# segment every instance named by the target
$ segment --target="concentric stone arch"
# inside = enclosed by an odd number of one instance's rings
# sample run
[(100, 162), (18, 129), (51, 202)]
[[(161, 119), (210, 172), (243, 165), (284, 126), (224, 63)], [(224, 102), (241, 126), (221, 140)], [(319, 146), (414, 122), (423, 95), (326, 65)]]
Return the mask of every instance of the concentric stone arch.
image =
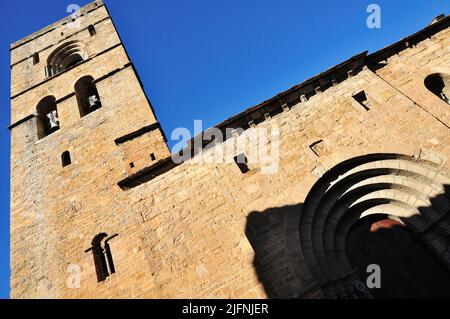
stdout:
[(322, 176), (314, 185), (307, 196), (300, 219), (300, 240), (305, 260), (316, 279), (320, 282), (325, 297), (351, 298), (372, 297), (350, 264), (345, 253), (345, 240), (351, 228), (360, 218), (373, 214), (383, 213), (406, 224), (431, 250), (440, 259), (450, 268), (450, 246), (449, 242), (450, 214), (449, 180), (442, 170), (441, 165), (425, 160), (416, 159), (411, 156), (396, 154), (371, 154), (350, 159), (338, 164)]
[(88, 54), (87, 49), (83, 42), (76, 40), (72, 40), (66, 42), (62, 44), (53, 51), (49, 56), (47, 60), (47, 71), (49, 76), (55, 75), (88, 58)]

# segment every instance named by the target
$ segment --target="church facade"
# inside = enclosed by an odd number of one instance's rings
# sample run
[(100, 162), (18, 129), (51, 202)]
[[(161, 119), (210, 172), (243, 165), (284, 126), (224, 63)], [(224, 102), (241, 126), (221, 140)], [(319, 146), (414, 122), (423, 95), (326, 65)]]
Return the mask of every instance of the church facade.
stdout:
[[(81, 8), (78, 17), (68, 17), (11, 44), (11, 298), (351, 298), (396, 297), (411, 293), (414, 297), (449, 296), (450, 250), (450, 162), (450, 17), (440, 17), (418, 32), (375, 53), (363, 52), (217, 125), (215, 131), (223, 133), (224, 141), (209, 143), (207, 131), (193, 139), (180, 154), (170, 154), (164, 133), (103, 1), (95, 1)], [(257, 149), (276, 144), (276, 169), (266, 173), (263, 161), (246, 160)], [(260, 130), (276, 133), (276, 142), (260, 138), (238, 150), (231, 147)], [(378, 265), (381, 270), (381, 288), (367, 287), (368, 265)], [(222, 162), (195, 160), (225, 153), (226, 160)]]

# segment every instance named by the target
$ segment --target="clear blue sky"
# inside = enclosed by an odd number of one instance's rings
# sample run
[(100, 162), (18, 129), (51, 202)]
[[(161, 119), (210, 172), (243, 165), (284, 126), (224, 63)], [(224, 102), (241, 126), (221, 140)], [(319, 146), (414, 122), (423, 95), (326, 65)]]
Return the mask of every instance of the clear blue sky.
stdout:
[[(309, 1), (293, 0), (289, 1), (277, 0), (270, 1), (256, 0), (145, 0), (105, 0), (125, 45), (136, 66), (161, 123), (168, 137), (173, 129), (181, 126), (193, 130), (193, 119), (203, 119), (205, 128), (211, 126), (308, 78), (364, 50), (372, 52), (415, 32), (428, 24), (432, 18), (441, 13), (449, 14), (450, 0), (385, 0)], [(66, 6), (74, 2), (81, 6), (89, 2), (85, 0), (60, 0), (22, 1), (0, 0), (0, 175), (2, 179), (0, 185), (0, 298), (9, 298), (9, 161), (10, 135), (7, 129), (10, 119), (10, 105), (9, 44), (67, 15)], [(382, 23), (381, 29), (369, 29), (366, 25), (366, 6), (371, 3), (380, 4)], [(169, 141), (170, 147), (176, 143)]]

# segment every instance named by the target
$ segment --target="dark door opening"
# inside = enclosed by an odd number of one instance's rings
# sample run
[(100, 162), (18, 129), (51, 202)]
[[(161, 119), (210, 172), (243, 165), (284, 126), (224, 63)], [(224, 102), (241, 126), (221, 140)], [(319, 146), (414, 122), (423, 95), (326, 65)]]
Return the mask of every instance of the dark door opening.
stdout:
[[(368, 264), (376, 264), (380, 266), (381, 274), (381, 288), (369, 289), (375, 298), (450, 298), (450, 271), (419, 238), (415, 237), (413, 233), (408, 227), (395, 225), (386, 215), (378, 214), (363, 218), (352, 227), (346, 239), (346, 253), (351, 265), (357, 269), (361, 279), (365, 283), (370, 273), (366, 272)], [(380, 221), (386, 227), (378, 227)]]

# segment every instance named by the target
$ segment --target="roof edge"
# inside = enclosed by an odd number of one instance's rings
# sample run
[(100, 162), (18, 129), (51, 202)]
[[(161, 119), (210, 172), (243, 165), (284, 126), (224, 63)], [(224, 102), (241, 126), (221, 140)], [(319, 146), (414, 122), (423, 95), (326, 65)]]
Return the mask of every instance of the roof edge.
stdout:
[[(44, 27), (28, 35), (23, 37), (20, 39), (15, 41), (10, 44), (10, 51), (11, 51), (43, 35), (52, 31), (61, 26), (66, 24), (68, 22), (68, 18), (73, 15), (68, 15), (63, 18)], [(102, 0), (97, 0), (80, 7), (79, 12), (80, 14), (84, 14), (99, 8), (105, 5)]]

